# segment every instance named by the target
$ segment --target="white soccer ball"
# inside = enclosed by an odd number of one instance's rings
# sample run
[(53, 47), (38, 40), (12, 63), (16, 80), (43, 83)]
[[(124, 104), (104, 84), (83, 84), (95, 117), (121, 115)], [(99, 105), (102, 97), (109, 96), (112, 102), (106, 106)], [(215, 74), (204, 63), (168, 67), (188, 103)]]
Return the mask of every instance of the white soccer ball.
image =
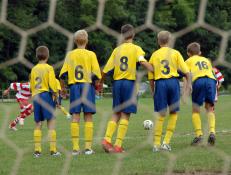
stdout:
[(150, 120), (145, 120), (143, 123), (144, 129), (146, 130), (150, 130), (153, 126), (153, 122)]

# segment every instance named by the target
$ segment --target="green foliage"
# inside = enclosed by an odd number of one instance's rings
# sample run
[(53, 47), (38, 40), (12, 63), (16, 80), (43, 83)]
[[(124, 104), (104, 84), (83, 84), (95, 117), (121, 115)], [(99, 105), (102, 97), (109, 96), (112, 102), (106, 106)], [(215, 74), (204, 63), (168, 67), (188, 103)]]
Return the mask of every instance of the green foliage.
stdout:
[[(153, 18), (153, 23), (163, 29), (175, 32), (189, 26), (197, 21), (200, 2), (199, 0), (175, 0), (171, 1), (156, 1)], [(58, 0), (55, 15), (55, 22), (71, 32), (93, 25), (96, 21), (98, 6), (98, 1), (94, 0)], [(114, 30), (119, 32), (122, 24), (130, 23), (136, 27), (144, 24), (148, 9), (148, 0), (107, 0), (105, 6), (103, 18), (103, 24)], [(7, 19), (11, 22), (23, 29), (29, 29), (47, 21), (50, 1), (46, 0), (26, 0), (22, 1), (14, 0), (8, 0), (8, 8)], [(50, 50), (50, 58), (49, 63), (53, 64), (62, 60), (65, 56), (67, 42), (67, 38), (50, 27), (30, 36), (27, 42), (27, 46), (25, 56), (28, 60), (35, 64), (37, 61), (35, 57), (35, 50), (38, 45), (43, 44), (48, 46)], [(199, 28), (177, 39), (175, 48), (181, 51), (186, 59), (186, 46), (191, 42), (196, 41), (201, 43), (203, 55), (214, 60), (218, 57), (221, 37), (202, 28)], [(205, 17), (206, 22), (219, 28), (227, 30), (231, 30), (231, 1), (224, 0), (214, 1), (208, 1)], [(100, 30), (97, 30), (89, 33), (89, 41), (88, 48), (96, 52), (98, 58), (101, 66), (105, 64), (117, 42), (115, 38), (106, 34)], [(1, 24), (0, 27), (0, 63), (4, 62), (17, 56), (19, 47), (20, 36)], [(147, 59), (149, 59), (153, 51), (158, 48), (156, 40), (156, 33), (148, 29), (137, 34), (135, 38), (135, 43), (139, 45), (145, 50)], [(31, 71), (24, 66), (17, 64), (0, 70), (0, 79), (7, 83), (15, 79), (22, 81), (27, 80), (27, 74)], [(226, 86), (231, 83), (230, 69), (220, 70), (225, 74)], [(226, 55), (226, 60), (230, 62), (231, 54), (230, 48), (231, 44), (230, 40)]]

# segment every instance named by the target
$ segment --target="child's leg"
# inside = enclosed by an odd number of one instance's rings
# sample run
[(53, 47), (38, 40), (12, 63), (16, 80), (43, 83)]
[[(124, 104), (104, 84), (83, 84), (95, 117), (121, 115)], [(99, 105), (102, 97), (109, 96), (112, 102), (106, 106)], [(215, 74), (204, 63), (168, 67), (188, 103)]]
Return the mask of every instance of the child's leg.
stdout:
[(50, 148), (50, 152), (56, 153), (57, 151), (56, 142), (56, 138), (55, 123), (55, 119), (53, 118), (47, 121), (47, 126), (49, 131), (48, 135), (49, 135)]
[(121, 113), (121, 115), (120, 122), (118, 127), (117, 136), (115, 144), (115, 146), (122, 147), (122, 144), (124, 139), (127, 132), (128, 126), (129, 121), (130, 113)]
[(201, 122), (200, 113), (200, 106), (196, 104), (193, 104), (193, 109), (192, 120), (193, 124), (196, 137), (202, 136), (203, 135), (202, 130)]
[(114, 113), (110, 121), (108, 122), (106, 131), (104, 139), (109, 143), (111, 143), (111, 140), (114, 133), (117, 127), (117, 124), (120, 119), (121, 115), (121, 114), (119, 111), (118, 113)]
[(177, 116), (177, 112), (172, 112), (174, 113), (170, 113), (169, 120), (168, 119), (167, 129), (164, 139), (163, 143), (165, 144), (169, 144), (172, 136), (174, 132), (176, 126)]
[(209, 133), (211, 133), (215, 134), (215, 116), (214, 109), (214, 105), (208, 104), (210, 103), (205, 103), (205, 107), (207, 112), (209, 127)]
[(42, 132), (41, 130), (42, 122), (37, 122), (35, 123), (34, 136), (34, 144), (35, 148), (34, 146), (34, 151), (37, 152), (41, 153), (42, 149), (41, 148), (41, 144)]
[(163, 125), (165, 117), (165, 113), (159, 113), (156, 119), (155, 123), (154, 134), (153, 132), (154, 138), (154, 146), (159, 147), (160, 147), (161, 143), (161, 139), (162, 135)]
[(71, 126), (71, 136), (72, 138), (73, 150), (78, 151), (80, 150), (79, 143), (79, 127), (80, 117), (80, 113), (77, 113), (73, 114)]
[(90, 113), (84, 113), (85, 129), (85, 149), (90, 149), (90, 151), (92, 147), (93, 133), (93, 127), (92, 114)]
[(65, 116), (66, 116), (70, 115), (68, 111), (62, 106), (60, 106), (60, 110), (62, 111)]

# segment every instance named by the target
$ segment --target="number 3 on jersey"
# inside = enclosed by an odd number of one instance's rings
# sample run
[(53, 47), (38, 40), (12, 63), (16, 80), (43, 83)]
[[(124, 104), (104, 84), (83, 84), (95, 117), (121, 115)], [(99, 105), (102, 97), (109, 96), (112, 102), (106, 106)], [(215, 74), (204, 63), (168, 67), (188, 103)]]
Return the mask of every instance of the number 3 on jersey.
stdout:
[(81, 65), (77, 65), (79, 66), (76, 66), (75, 72), (75, 76), (77, 80), (82, 80), (84, 76), (83, 71), (83, 67)]
[(167, 60), (162, 60), (161, 63), (164, 67), (164, 71), (163, 69), (161, 72), (166, 75), (170, 73), (169, 61)]

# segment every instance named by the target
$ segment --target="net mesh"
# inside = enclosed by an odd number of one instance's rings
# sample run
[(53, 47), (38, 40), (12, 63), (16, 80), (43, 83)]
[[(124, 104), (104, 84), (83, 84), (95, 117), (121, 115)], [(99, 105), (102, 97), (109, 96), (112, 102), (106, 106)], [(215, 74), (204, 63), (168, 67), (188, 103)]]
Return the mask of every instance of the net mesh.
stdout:
[[(26, 48), (28, 39), (30, 36), (48, 28), (54, 29), (63, 35), (67, 38), (66, 53), (74, 48), (73, 41), (74, 33), (63, 27), (55, 22), (55, 16), (56, 12), (57, 0), (51, 0), (49, 5), (48, 20), (32, 28), (26, 29), (21, 28), (9, 21), (7, 19), (8, 0), (2, 0), (1, 5), (1, 9), (0, 24), (4, 25), (9, 29), (13, 31), (21, 37), (19, 45), (19, 50), (17, 56), (9, 59), (7, 61), (0, 63), (0, 70), (5, 67), (20, 63), (31, 69), (34, 65), (29, 61), (25, 57)], [(229, 31), (220, 29), (205, 22), (205, 14), (208, 1), (206, 0), (200, 0), (199, 9), (197, 20), (192, 24), (176, 32), (172, 32), (173, 40), (172, 45), (174, 46), (177, 39), (189, 33), (198, 28), (202, 28), (220, 36), (221, 40), (219, 48), (219, 54), (215, 61), (215, 64), (224, 66), (230, 69), (231, 67), (231, 63), (225, 60), (225, 54), (228, 46), (228, 42), (231, 32)], [(9, 138), (7, 137), (6, 132), (8, 128), (9, 114), (11, 109), (4, 104), (1, 104), (7, 115), (3, 120), (0, 132), (0, 139), (12, 149), (16, 152), (17, 155), (11, 170), (10, 174), (14, 175), (17, 174), (23, 159), (23, 155), (28, 152), (31, 148), (21, 148)], [(120, 34), (116, 31), (103, 24), (103, 16), (104, 16), (106, 0), (98, 0), (98, 4), (96, 20), (94, 24), (85, 28), (89, 32), (100, 31), (116, 39), (118, 45), (121, 41)], [(136, 34), (138, 34), (148, 30), (155, 32), (159, 32), (162, 28), (153, 23), (153, 17), (155, 10), (156, 0), (148, 0), (147, 11), (144, 24), (141, 25), (135, 28)], [(114, 168), (111, 174), (115, 175), (120, 173), (124, 158), (143, 148), (145, 145), (149, 145), (152, 143), (153, 135), (151, 132), (146, 139), (140, 144), (134, 147), (124, 154), (118, 155), (114, 165)], [(169, 159), (166, 174), (173, 174), (174, 165), (176, 160), (186, 153), (191, 148), (186, 148), (176, 154), (170, 153), (165, 153)], [(58, 146), (60, 150), (65, 156), (65, 162), (61, 171), (60, 174), (68, 174), (68, 170), (70, 169), (72, 157), (70, 151), (60, 144)], [(213, 148), (212, 151), (217, 154), (222, 158), (224, 163), (221, 174), (228, 174), (231, 158), (223, 151), (217, 148)], [(104, 119), (100, 121), (95, 138), (102, 138), (104, 134), (107, 121), (110, 113), (98, 110), (99, 115), (103, 116)], [(62, 60), (53, 65), (56, 70), (61, 67), (64, 60)], [(139, 108), (145, 111), (150, 111), (146, 105), (140, 105)], [(137, 81), (140, 82), (145, 73), (141, 72)], [(94, 139), (95, 144), (100, 144), (101, 139)], [(85, 99), (86, 104), (91, 107), (91, 104)], [(134, 99), (131, 99), (128, 104), (134, 103)], [(149, 115), (155, 118), (155, 114), (151, 113)], [(73, 105), (80, 103), (80, 101), (76, 101)], [(47, 137), (42, 141), (48, 141)]]

